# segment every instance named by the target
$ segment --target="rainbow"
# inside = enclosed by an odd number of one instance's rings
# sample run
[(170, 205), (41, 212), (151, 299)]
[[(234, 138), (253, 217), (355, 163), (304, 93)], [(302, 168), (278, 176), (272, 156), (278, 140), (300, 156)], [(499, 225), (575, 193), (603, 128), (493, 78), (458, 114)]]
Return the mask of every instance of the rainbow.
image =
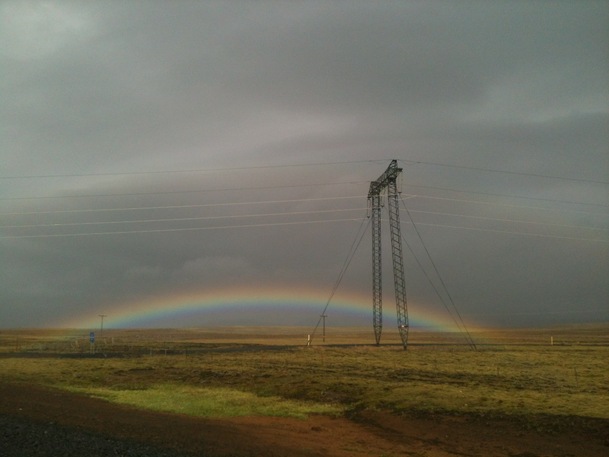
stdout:
[[(242, 286), (169, 293), (116, 303), (59, 323), (58, 327), (83, 329), (99, 327), (99, 314), (105, 314), (104, 328), (147, 328), (202, 327), (218, 325), (315, 325), (329, 299), (328, 292), (311, 287), (293, 286), (272, 287), (268, 286)], [(370, 294), (348, 292), (337, 292), (330, 302), (327, 311), (329, 325), (370, 325), (372, 312)], [(439, 331), (454, 331), (455, 327), (448, 315), (427, 311), (422, 312), (418, 307), (409, 304), (409, 318), (411, 327)], [(395, 322), (393, 303), (387, 299), (384, 308), (384, 321), (388, 326)]]

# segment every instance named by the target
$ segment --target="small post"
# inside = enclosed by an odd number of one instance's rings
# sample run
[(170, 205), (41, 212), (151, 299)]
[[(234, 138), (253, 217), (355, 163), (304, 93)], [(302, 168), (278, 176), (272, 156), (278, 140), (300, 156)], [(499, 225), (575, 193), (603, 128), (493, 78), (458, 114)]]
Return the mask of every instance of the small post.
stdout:
[(100, 314), (99, 316), (101, 319), (100, 335), (100, 339), (103, 335), (103, 325), (104, 317), (108, 316), (104, 314)]
[(325, 328), (326, 330), (325, 324), (325, 320), (327, 316), (326, 314), (322, 314), (321, 316), (322, 320), (322, 340), (325, 344)]
[(553, 346), (554, 344), (554, 340), (552, 335), (550, 338), (550, 345)]
[(307, 336), (307, 346), (310, 346), (311, 344), (311, 336), (309, 333)]

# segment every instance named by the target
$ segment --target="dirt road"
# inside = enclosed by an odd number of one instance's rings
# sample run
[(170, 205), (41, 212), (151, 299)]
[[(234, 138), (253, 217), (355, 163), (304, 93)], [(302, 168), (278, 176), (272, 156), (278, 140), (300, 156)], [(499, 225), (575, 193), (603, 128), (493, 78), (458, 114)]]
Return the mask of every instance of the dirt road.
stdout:
[(486, 420), (447, 416), (418, 418), (398, 416), (385, 412), (362, 412), (350, 418), (311, 417), (307, 420), (261, 417), (251, 417), (224, 419), (206, 419), (180, 415), (144, 411), (58, 390), (23, 384), (0, 384), (0, 454), (7, 457), (45, 457), (49, 456), (76, 457), (118, 456), (153, 457), (202, 456), (212, 457), (293, 456), (363, 457), (380, 456), (447, 457), (451, 456), (560, 457), (574, 456), (599, 457), (609, 455), (609, 421), (564, 419), (556, 432), (545, 426), (540, 430), (526, 430), (521, 423), (500, 419)]

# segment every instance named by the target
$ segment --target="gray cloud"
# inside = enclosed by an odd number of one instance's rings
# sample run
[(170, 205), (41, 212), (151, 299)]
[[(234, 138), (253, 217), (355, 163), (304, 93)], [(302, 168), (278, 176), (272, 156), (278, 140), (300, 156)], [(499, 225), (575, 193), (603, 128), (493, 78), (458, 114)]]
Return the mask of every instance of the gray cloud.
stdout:
[[(609, 87), (609, 8), (605, 2), (271, 2), (96, 2), (9, 2), (0, 5), (0, 94), (1, 174), (0, 178), (1, 258), (0, 327), (42, 325), (52, 316), (97, 314), (117, 303), (189, 289), (250, 284), (302, 284), (330, 291), (365, 213), (367, 187), (394, 157), (403, 165), (402, 191), (423, 238), (462, 311), (474, 321), (505, 326), (609, 319), (608, 259)], [(366, 293), (370, 274), (367, 234), (346, 276), (343, 289)], [(438, 306), (425, 277), (407, 251), (410, 296), (417, 306)], [(405, 237), (422, 260), (426, 256), (404, 213)], [(292, 224), (320, 219), (355, 219), (332, 223)]]

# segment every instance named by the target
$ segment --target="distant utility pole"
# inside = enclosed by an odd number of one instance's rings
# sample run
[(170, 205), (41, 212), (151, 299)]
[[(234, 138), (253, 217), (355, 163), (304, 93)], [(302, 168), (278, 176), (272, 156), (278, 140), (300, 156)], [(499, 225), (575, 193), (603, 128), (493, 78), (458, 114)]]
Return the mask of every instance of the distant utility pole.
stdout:
[(108, 316), (107, 315), (101, 314), (99, 316), (101, 319), (100, 337), (101, 338), (103, 334), (103, 325), (104, 317)]
[(327, 316), (326, 314), (322, 314), (320, 317), (322, 318), (322, 338), (323, 338), (322, 340), (325, 344), (325, 320)]

